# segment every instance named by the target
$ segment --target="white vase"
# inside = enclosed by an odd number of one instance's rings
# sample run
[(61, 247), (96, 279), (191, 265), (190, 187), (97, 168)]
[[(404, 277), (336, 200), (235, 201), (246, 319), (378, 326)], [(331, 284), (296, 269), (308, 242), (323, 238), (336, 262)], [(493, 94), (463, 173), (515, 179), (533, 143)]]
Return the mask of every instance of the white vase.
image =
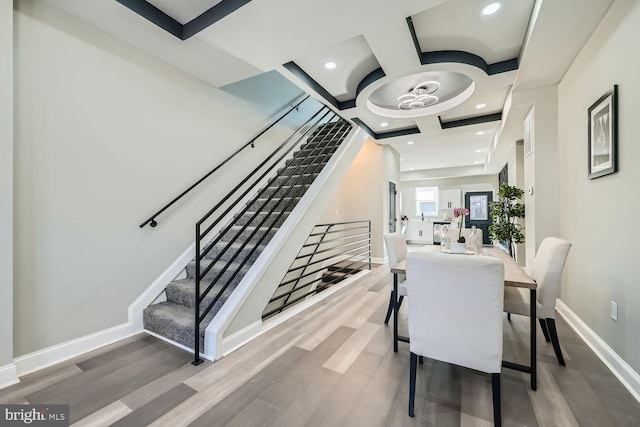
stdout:
[(461, 254), (466, 252), (466, 243), (451, 242), (450, 245), (450, 250), (452, 253), (456, 253)]

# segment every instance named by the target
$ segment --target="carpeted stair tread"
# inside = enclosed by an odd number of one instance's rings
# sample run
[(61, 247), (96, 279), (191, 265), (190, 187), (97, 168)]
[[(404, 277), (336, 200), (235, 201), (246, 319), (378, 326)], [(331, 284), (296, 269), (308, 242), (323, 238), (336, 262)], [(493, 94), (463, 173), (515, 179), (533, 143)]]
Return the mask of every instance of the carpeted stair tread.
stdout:
[[(171, 282), (166, 288), (166, 295), (168, 301), (188, 307), (191, 309), (195, 306), (195, 279), (185, 279)], [(201, 310), (203, 310), (210, 304), (226, 282), (223, 281), (212, 288), (201, 303)], [(217, 303), (221, 301), (223, 303), (231, 294), (239, 282), (239, 280), (234, 280), (229, 285)], [(201, 295), (208, 285), (201, 284)], [(241, 271), (237, 276), (245, 275), (247, 271)]]
[[(215, 238), (215, 244), (203, 258), (200, 265), (203, 270), (217, 257), (216, 263), (201, 281), (201, 293), (215, 280), (215, 284), (200, 304), (201, 311), (207, 307), (229, 281), (229, 284), (200, 325), (200, 351), (204, 350), (204, 331), (248, 271), (253, 263), (266, 248), (269, 242), (349, 133), (351, 126), (342, 119), (319, 126), (313, 133), (284, 164), (253, 199), (247, 203), (245, 212), (234, 217), (228, 230)], [(186, 267), (187, 279), (172, 281), (164, 290), (168, 301), (149, 306), (144, 310), (143, 319), (145, 329), (188, 347), (193, 347), (194, 341), (195, 272), (196, 264), (194, 259)], [(226, 271), (217, 277), (229, 260), (233, 260)]]
[[(256, 245), (250, 243), (241, 249), (243, 242), (234, 242), (225, 250), (224, 250), (228, 242), (221, 242), (217, 244), (207, 252), (204, 258), (206, 260), (210, 260), (215, 258), (220, 255), (219, 261), (226, 261), (231, 260), (235, 255), (238, 260), (244, 260), (255, 246)], [(254, 262), (266, 246), (266, 243), (261, 243), (258, 247), (249, 257), (249, 261)], [(195, 259), (191, 262), (195, 265)]]
[[(144, 328), (149, 331), (157, 334), (188, 347), (193, 348), (194, 344), (194, 311), (189, 307), (167, 301), (147, 307), (144, 311), (143, 316)], [(200, 351), (204, 351), (204, 333), (206, 328), (213, 319), (215, 315), (213, 309), (200, 325)]]
[[(222, 261), (218, 260), (215, 264), (206, 274), (201, 282), (201, 287), (207, 286), (217, 277), (217, 281), (223, 284), (227, 282), (231, 277), (240, 267), (240, 262), (232, 262), (222, 274), (218, 277), (219, 273), (226, 265), (228, 261)], [(191, 260), (186, 269), (187, 275), (187, 279), (195, 280), (195, 260)], [(248, 262), (239, 270), (239, 272), (231, 282), (239, 282), (239, 278), (243, 276), (250, 267), (252, 263)], [(210, 264), (212, 260), (205, 259), (201, 261), (201, 274)]]
[(259, 212), (254, 215), (255, 212), (248, 212), (235, 218), (234, 221), (235, 224), (241, 226), (247, 224), (255, 226), (260, 223), (266, 218), (267, 218), (264, 223), (267, 224), (273, 224), (277, 226), (281, 226), (285, 221), (287, 216), (284, 212), (281, 216), (279, 211), (275, 211), (271, 213), (265, 212)]

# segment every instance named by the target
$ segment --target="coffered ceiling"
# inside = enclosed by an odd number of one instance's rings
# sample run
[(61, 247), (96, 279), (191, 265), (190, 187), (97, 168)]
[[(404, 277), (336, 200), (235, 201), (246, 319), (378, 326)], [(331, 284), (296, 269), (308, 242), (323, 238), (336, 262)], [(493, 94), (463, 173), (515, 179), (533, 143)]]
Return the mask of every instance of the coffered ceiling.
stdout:
[[(41, 0), (52, 4), (216, 86), (221, 86), (274, 69), (366, 130), (381, 144), (389, 144), (401, 154), (401, 171), (454, 168), (459, 171), (466, 167), (474, 173), (497, 173), (504, 163), (504, 153), (522, 134), (521, 125), (525, 107), (508, 104), (515, 90), (557, 83), (606, 11), (612, 0), (291, 0), (94, 0), (90, 3), (71, 0)], [(484, 14), (483, 9), (494, 2), (500, 6), (494, 14)]]

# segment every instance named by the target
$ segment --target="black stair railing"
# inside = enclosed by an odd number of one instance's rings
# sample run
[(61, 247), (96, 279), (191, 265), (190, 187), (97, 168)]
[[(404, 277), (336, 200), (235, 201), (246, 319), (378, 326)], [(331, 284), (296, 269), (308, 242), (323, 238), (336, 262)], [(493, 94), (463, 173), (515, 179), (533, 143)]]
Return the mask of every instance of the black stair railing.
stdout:
[[(222, 297), (262, 243), (270, 234), (285, 214), (293, 208), (306, 189), (304, 185), (307, 179), (320, 170), (351, 129), (351, 125), (342, 119), (334, 121), (338, 116), (325, 105), (279, 146), (196, 223), (195, 291), (194, 328), (194, 364), (203, 363), (199, 356), (200, 336), (200, 326), (215, 305)], [(287, 165), (260, 190), (252, 203), (248, 204), (237, 214), (236, 218), (253, 211), (250, 217), (242, 226), (238, 226), (232, 221), (216, 233), (215, 238), (208, 242), (208, 236), (215, 228), (234, 208), (238, 204), (297, 147), (315, 129), (319, 129), (314, 138), (315, 155), (296, 165)], [(235, 248), (232, 255), (211, 280), (205, 280), (206, 276), (224, 255), (247, 230), (249, 226), (253, 228), (248, 237), (244, 238), (239, 248)], [(227, 243), (208, 263), (203, 269), (202, 265), (206, 256), (215, 245)], [(202, 305), (205, 299), (216, 285), (217, 292), (206, 305)], [(267, 208), (266, 216), (256, 224), (255, 221), (259, 214), (264, 214)], [(275, 184), (283, 175), (287, 177), (279, 185)], [(250, 242), (253, 243), (248, 252), (244, 250)], [(232, 272), (228, 277), (222, 278), (228, 270)], [(339, 141), (334, 144), (322, 144), (331, 141)], [(219, 213), (225, 205), (229, 206)], [(260, 201), (256, 207), (253, 203)], [(271, 194), (266, 193), (271, 188)], [(274, 198), (279, 201), (273, 203)]]
[(156, 227), (158, 225), (156, 218), (200, 184), (220, 169), (248, 147), (254, 147), (257, 140), (269, 130), (295, 110), (298, 111), (301, 104), (311, 97), (308, 95), (301, 100), (262, 129), (248, 141), (211, 170), (168, 203), (161, 208), (138, 226), (142, 228), (148, 224), (152, 227)]
[[(267, 305), (262, 315), (263, 320), (283, 311), (310, 296), (318, 293), (341, 281), (348, 275), (364, 269), (371, 270), (371, 220), (364, 220), (316, 225), (292, 263), (287, 273)], [(322, 274), (330, 270), (335, 277), (327, 281), (323, 279)]]

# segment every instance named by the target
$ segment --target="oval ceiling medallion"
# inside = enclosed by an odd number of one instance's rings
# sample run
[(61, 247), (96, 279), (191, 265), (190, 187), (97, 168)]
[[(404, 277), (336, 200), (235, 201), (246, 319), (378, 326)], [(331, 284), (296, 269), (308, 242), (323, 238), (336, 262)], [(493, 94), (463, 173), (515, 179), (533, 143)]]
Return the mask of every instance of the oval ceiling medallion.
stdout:
[(371, 93), (367, 100), (367, 107), (373, 112), (382, 116), (396, 118), (412, 118), (441, 113), (460, 104), (470, 97), (476, 87), (472, 79), (461, 73), (445, 71), (429, 71), (400, 78), (385, 84)]

